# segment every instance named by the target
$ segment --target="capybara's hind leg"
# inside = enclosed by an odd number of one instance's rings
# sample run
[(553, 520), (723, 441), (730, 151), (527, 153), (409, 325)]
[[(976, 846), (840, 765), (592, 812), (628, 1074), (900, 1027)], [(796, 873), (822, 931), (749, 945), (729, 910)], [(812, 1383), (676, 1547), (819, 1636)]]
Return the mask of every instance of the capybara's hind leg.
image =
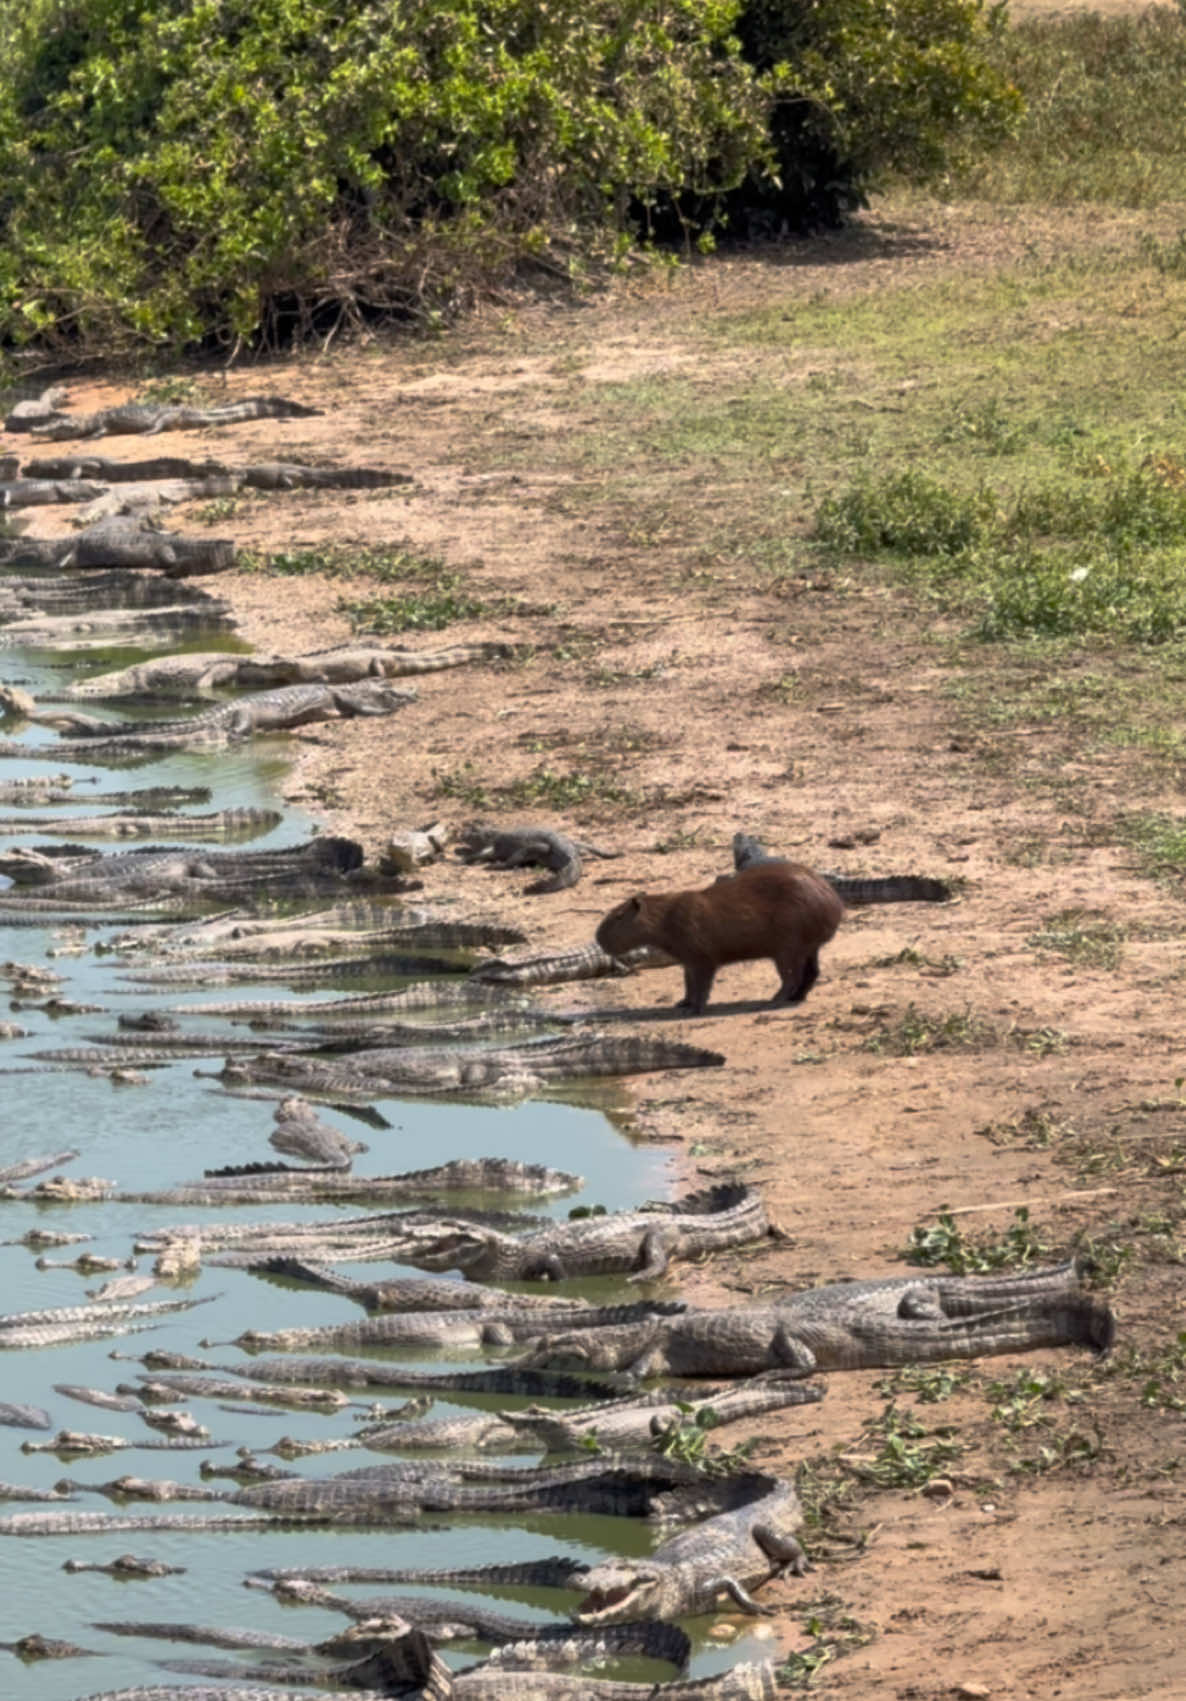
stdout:
[(818, 952), (813, 952), (805, 959), (797, 955), (792, 959), (775, 959), (783, 981), (773, 1002), (777, 1004), (798, 1004), (804, 1000), (818, 978), (819, 972), (819, 961)]
[(684, 961), (685, 994), (676, 1007), (696, 1015), (704, 1013), (715, 976), (715, 967), (711, 961), (701, 958), (693, 958)]

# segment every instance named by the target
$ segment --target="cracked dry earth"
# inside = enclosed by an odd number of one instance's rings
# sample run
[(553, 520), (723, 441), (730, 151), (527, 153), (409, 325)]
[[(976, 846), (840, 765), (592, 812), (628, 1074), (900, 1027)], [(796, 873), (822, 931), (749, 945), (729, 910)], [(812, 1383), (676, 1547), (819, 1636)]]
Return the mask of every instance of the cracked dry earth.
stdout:
[[(706, 570), (689, 547), (686, 522), (726, 496), (667, 468), (660, 488), (641, 457), (603, 498), (599, 472), (567, 468), (551, 450), (596, 423), (587, 399), (616, 381), (679, 371), (742, 396), (764, 353), (712, 350), (713, 315), (826, 289), (859, 293), (991, 263), (991, 256), (1074, 239), (1073, 220), (995, 222), (935, 207), (924, 220), (877, 220), (777, 262), (725, 261), (652, 292), (622, 293), (578, 312), (523, 306), (436, 349), (368, 349), (231, 377), (232, 394), (274, 388), (325, 407), (326, 418), (204, 434), (199, 450), (248, 461), (261, 453), (395, 466), (415, 475), (406, 490), (357, 497), (304, 492), (245, 502), (217, 530), (254, 549), (399, 541), (465, 570), (472, 593), (509, 611), (398, 640), (421, 644), (501, 637), (519, 648), (516, 661), (428, 676), (399, 718), (302, 730), (289, 790), (332, 826), (379, 846), (390, 831), (480, 813), (548, 822), (623, 853), (560, 895), (525, 897), (526, 875), (443, 864), (424, 871), (425, 895), (462, 913), (521, 923), (539, 948), (586, 942), (603, 911), (634, 890), (705, 884), (726, 867), (737, 827), (818, 868), (941, 875), (961, 883), (950, 906), (888, 906), (849, 915), (823, 957), (823, 978), (801, 1009), (771, 1011), (772, 964), (726, 969), (706, 1018), (675, 1016), (678, 970), (551, 991), (558, 1006), (593, 1006), (723, 1051), (726, 1068), (634, 1082), (626, 1112), (638, 1136), (675, 1143), (688, 1181), (738, 1175), (761, 1185), (789, 1240), (678, 1273), (679, 1292), (716, 1304), (779, 1287), (891, 1272), (912, 1228), (948, 1205), (967, 1234), (1003, 1235), (1023, 1204), (1053, 1254), (1109, 1233), (1135, 1249), (1114, 1291), (1120, 1342), (1110, 1371), (1067, 1349), (981, 1363), (944, 1404), (893, 1396), (929, 1427), (950, 1425), (962, 1449), (924, 1491), (867, 1481), (881, 1441), (861, 1428), (885, 1409), (884, 1373), (835, 1374), (824, 1404), (760, 1426), (757, 1458), (774, 1468), (843, 1455), (848, 1492), (809, 1536), (817, 1569), (764, 1590), (779, 1648), (820, 1651), (807, 1620), (853, 1619), (866, 1640), (823, 1666), (813, 1687), (866, 1701), (976, 1697), (1127, 1701), (1186, 1696), (1186, 1521), (1178, 1469), (1185, 1442), (1181, 1412), (1146, 1405), (1128, 1354), (1162, 1351), (1183, 1325), (1174, 1213), (1180, 1208), (1182, 896), (1137, 874), (1129, 853), (1092, 828), (1135, 800), (1129, 753), (1081, 751), (1068, 731), (970, 727), (950, 692), (953, 673), (933, 617), (873, 577), (764, 581), (725, 555)], [(219, 578), (256, 645), (302, 649), (347, 637), (338, 597), (377, 594), (373, 584), (241, 574)], [(442, 777), (500, 787), (544, 768), (595, 776), (581, 808), (472, 806), (440, 791)], [(1128, 930), (1118, 968), (1083, 967), (1031, 943), (1046, 918), (1069, 909), (1101, 914)], [(1032, 1428), (994, 1422), (988, 1386), (1026, 1371), (1065, 1379), (1063, 1396), (1028, 1407)], [(902, 1034), (946, 1024), (950, 1043), (903, 1054)], [(99, 384), (76, 388), (71, 405), (88, 410), (127, 393)], [(1079, 782), (1088, 815), (1061, 811), (1057, 780)], [(787, 362), (786, 383), (801, 383), (817, 363), (809, 350)], [(154, 443), (159, 453), (196, 452), (188, 433)], [(140, 454), (136, 439), (113, 439), (104, 453)]]

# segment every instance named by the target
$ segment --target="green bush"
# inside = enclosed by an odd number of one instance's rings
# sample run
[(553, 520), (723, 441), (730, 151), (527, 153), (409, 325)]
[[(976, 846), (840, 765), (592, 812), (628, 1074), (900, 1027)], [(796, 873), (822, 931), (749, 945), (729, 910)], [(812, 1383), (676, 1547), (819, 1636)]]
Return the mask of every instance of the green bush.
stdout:
[(975, 0), (754, 0), (451, 0), (370, 0), (345, 8), (314, 0), (0, 0), (0, 348), (38, 341), (64, 352), (237, 342), (393, 313), (443, 315), (528, 266), (565, 279), (621, 254), (641, 232), (704, 237), (736, 207), (756, 201), (793, 226), (839, 216), (885, 163), (922, 171), (940, 162), (950, 133), (1003, 124), (1013, 96), (982, 58), (988, 35)]
[(906, 556), (955, 555), (980, 539), (996, 504), (990, 494), (959, 492), (920, 473), (908, 472), (879, 479), (868, 479), (855, 483), (840, 495), (823, 500), (816, 518), (816, 536), (833, 549), (850, 554), (886, 552)]

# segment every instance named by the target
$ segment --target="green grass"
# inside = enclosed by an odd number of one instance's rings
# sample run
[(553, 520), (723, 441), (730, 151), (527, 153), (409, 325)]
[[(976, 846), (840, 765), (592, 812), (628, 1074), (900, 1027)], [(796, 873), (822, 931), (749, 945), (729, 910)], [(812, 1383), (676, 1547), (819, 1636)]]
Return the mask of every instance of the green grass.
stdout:
[(1159, 879), (1180, 879), (1186, 872), (1186, 819), (1155, 812), (1136, 812), (1122, 817), (1118, 823), (1119, 836), (1135, 851), (1142, 871)]
[(901, 1255), (909, 1263), (930, 1267), (944, 1266), (955, 1274), (981, 1274), (1003, 1269), (1026, 1269), (1046, 1258), (1053, 1250), (1030, 1219), (1027, 1207), (1018, 1207), (1009, 1226), (1001, 1236), (969, 1237), (945, 1207), (941, 1207), (935, 1224), (915, 1226)]
[(1028, 936), (1026, 943), (1034, 949), (1063, 956), (1076, 965), (1113, 970), (1120, 961), (1125, 931), (1121, 926), (1102, 918), (1095, 912), (1072, 909), (1060, 912), (1045, 923), (1041, 929)]
[(367, 546), (328, 543), (284, 552), (244, 552), (238, 563), (240, 570), (282, 577), (297, 577), (318, 574), (333, 578), (352, 577), (371, 579), (381, 583), (401, 584), (409, 580), (428, 580), (435, 585), (459, 582), (459, 576), (450, 570), (441, 558), (426, 555), (402, 545)]
[(1186, 16), (1181, 9), (1162, 5), (1137, 16), (1108, 18), (1088, 12), (1068, 17), (1025, 20), (995, 36), (992, 52), (997, 65), (1021, 92), (1027, 109), (1014, 138), (988, 157), (965, 163), (956, 180), (962, 190), (996, 202), (1107, 203), (1138, 208), (1186, 198), (1186, 130), (1180, 122), (1182, 91), (1186, 86)]
[(456, 622), (479, 618), (488, 612), (487, 604), (464, 591), (459, 575), (443, 574), (425, 590), (411, 590), (396, 595), (356, 600), (340, 599), (337, 608), (349, 618), (353, 631), (360, 634), (387, 635), (412, 630), (441, 630)]

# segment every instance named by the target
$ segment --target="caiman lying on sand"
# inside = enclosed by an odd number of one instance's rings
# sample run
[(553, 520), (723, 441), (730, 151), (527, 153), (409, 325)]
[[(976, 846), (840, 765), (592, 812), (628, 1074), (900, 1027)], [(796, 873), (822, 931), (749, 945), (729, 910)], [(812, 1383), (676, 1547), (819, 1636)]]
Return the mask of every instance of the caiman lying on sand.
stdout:
[(691, 1257), (781, 1234), (768, 1218), (760, 1194), (746, 1187), (728, 1184), (644, 1209), (557, 1223), (518, 1237), (458, 1216), (410, 1229), (401, 1260), (432, 1272), (455, 1268), (472, 1280), (552, 1280), (623, 1273), (634, 1283), (662, 1277), (672, 1260)]
[(543, 1340), (521, 1362), (530, 1366), (555, 1365), (624, 1372), (636, 1377), (752, 1375), (774, 1368), (805, 1375), (818, 1370), (897, 1366), (1079, 1342), (1105, 1353), (1113, 1342), (1114, 1321), (1109, 1308), (1078, 1288), (1079, 1269), (1073, 1262), (1019, 1275), (979, 1277), (907, 1276), (825, 1286), (760, 1306), (687, 1311), (681, 1317)]
[[(31, 426), (32, 434), (40, 440), (96, 439), (108, 435), (134, 434), (154, 435), (167, 431), (208, 428), (259, 419), (281, 419), (319, 416), (322, 411), (279, 396), (249, 396), (236, 401), (204, 408), (180, 404), (153, 405), (129, 402), (81, 415), (58, 414)], [(13, 429), (11, 417), (6, 429)]]

